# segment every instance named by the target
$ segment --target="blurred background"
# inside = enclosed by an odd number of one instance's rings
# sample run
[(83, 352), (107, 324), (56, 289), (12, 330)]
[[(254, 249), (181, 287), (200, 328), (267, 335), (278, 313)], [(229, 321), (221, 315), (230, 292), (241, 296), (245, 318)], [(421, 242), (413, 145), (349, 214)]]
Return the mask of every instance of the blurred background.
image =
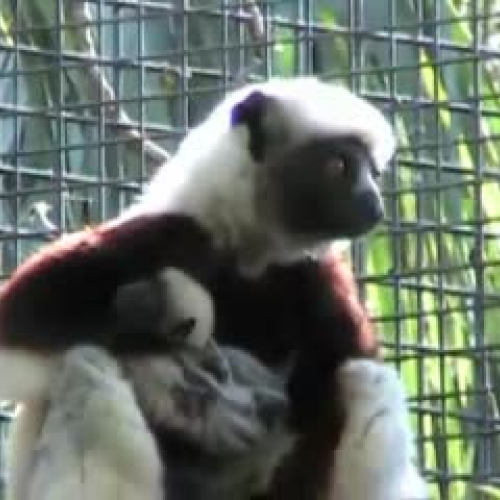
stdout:
[[(499, 409), (500, 379), (500, 0), (133, 0), (0, 0), (0, 274), (5, 281), (18, 264), (55, 233), (72, 230), (115, 216), (128, 205), (154, 170), (172, 154), (186, 130), (203, 118), (228, 89), (272, 76), (315, 74), (326, 80), (341, 81), (371, 100), (394, 124), (400, 143), (393, 167), (383, 179), (388, 218), (374, 234), (354, 246), (353, 257), (363, 291), (387, 348), (387, 358), (400, 368), (411, 397), (413, 425), (418, 439), (419, 462), (432, 486), (432, 499), (467, 500), (500, 498)], [(0, 445), (6, 441), (13, 408), (3, 405)]]

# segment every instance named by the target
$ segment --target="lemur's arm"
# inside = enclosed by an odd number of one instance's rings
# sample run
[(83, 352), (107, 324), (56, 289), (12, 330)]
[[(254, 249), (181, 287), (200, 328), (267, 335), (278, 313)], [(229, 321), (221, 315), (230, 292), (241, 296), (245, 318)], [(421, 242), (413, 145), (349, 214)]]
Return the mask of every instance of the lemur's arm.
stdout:
[(314, 425), (315, 416), (321, 413), (321, 409), (330, 390), (330, 382), (339, 366), (351, 358), (378, 358), (378, 343), (367, 312), (358, 297), (356, 282), (350, 266), (335, 252), (321, 259), (309, 259), (283, 266), (273, 266), (257, 279), (247, 278), (238, 273), (228, 272), (218, 280), (217, 286), (212, 291), (218, 321), (215, 335), (219, 342), (244, 349), (269, 366), (280, 369), (289, 367), (287, 378), (292, 407), (291, 412), (293, 425), (302, 430)]
[(142, 316), (140, 321), (129, 321), (134, 309), (123, 315), (115, 303), (118, 289), (139, 280), (152, 278), (161, 271), (170, 267), (186, 269), (194, 276), (202, 276), (210, 266), (211, 242), (206, 233), (188, 217), (162, 214), (142, 216), (124, 221), (105, 223), (94, 228), (67, 235), (46, 246), (22, 264), (7, 283), (0, 294), (0, 346), (50, 353), (82, 343), (94, 343), (120, 353), (157, 353), (165, 348), (165, 338), (158, 334), (157, 308), (164, 313), (162, 304), (154, 305), (152, 294), (143, 300), (153, 308), (143, 312), (139, 303), (135, 310)]

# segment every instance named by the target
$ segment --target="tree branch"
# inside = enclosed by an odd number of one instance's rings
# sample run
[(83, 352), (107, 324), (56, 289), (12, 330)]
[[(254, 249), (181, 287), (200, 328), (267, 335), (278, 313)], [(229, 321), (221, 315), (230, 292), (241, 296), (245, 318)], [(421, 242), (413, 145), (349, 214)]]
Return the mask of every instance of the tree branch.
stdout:
[(250, 37), (257, 45), (254, 49), (258, 58), (262, 57), (263, 49), (265, 45), (266, 36), (264, 19), (260, 9), (255, 0), (244, 0), (244, 9), (248, 16), (247, 27)]
[[(131, 125), (132, 121), (125, 112), (120, 107), (111, 84), (107, 80), (98, 63), (95, 63), (89, 66), (89, 72), (90, 82), (95, 92), (100, 98), (105, 119), (123, 125)], [(95, 44), (91, 28), (93, 20), (88, 4), (83, 0), (69, 0), (70, 10), (69, 15), (74, 23), (83, 27), (77, 29), (83, 35), (78, 38), (79, 48), (95, 60), (99, 57)], [(131, 126), (121, 127), (121, 133), (134, 142), (142, 142), (145, 154), (156, 163), (164, 163), (170, 159), (170, 154), (157, 144), (145, 137), (143, 133)]]

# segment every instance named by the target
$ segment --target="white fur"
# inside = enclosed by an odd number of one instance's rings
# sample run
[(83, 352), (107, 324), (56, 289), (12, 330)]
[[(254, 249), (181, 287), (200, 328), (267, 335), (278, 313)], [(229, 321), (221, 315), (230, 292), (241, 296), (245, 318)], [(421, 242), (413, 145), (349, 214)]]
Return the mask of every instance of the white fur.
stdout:
[(142, 416), (128, 383), (121, 377), (119, 368), (113, 359), (99, 349), (82, 347), (71, 350), (62, 360), (61, 365), (52, 382), (47, 412), (40, 427), (40, 413), (34, 414), (35, 408), (27, 406), (24, 411), (31, 415), (30, 436), (39, 435), (35, 445), (31, 445), (31, 454), (23, 457), (22, 469), (15, 472), (16, 500), (66, 500), (71, 498), (99, 500), (119, 499), (124, 500), (163, 500), (163, 494), (161, 462), (153, 439)]
[(211, 337), (214, 326), (214, 313), (212, 300), (208, 292), (198, 283), (182, 271), (175, 268), (168, 268), (162, 274), (161, 278), (165, 285), (168, 305), (166, 309), (168, 316), (165, 320), (166, 323), (171, 324), (192, 317), (196, 318), (196, 324), (186, 340), (189, 345), (198, 348), (205, 346)]
[[(272, 79), (264, 83), (249, 85), (228, 95), (215, 109), (205, 121), (191, 131), (181, 143), (175, 156), (159, 169), (138, 202), (128, 209), (119, 220), (150, 212), (178, 211), (192, 215), (209, 229), (218, 240), (218, 244), (231, 247), (237, 251), (244, 266), (260, 269), (272, 258), (292, 258), (306, 250), (301, 242), (293, 249), (266, 211), (265, 196), (257, 196), (259, 168), (252, 159), (248, 147), (248, 131), (243, 127), (230, 127), (230, 114), (234, 106), (255, 90), (276, 98), (280, 104), (279, 111), (290, 132), (290, 140), (299, 142), (322, 131), (334, 134), (354, 133), (368, 145), (379, 169), (385, 169), (394, 152), (395, 140), (391, 127), (380, 111), (365, 100), (343, 87), (321, 82), (312, 76), (289, 79)], [(268, 120), (274, 120), (274, 112), (269, 112)]]
[(334, 471), (330, 486), (336, 500), (424, 500), (429, 497), (424, 481), (419, 475), (413, 463), (414, 451), (404, 388), (396, 370), (380, 362), (368, 360), (354, 360), (347, 362), (338, 374), (342, 400), (346, 405), (346, 425), (334, 457)]

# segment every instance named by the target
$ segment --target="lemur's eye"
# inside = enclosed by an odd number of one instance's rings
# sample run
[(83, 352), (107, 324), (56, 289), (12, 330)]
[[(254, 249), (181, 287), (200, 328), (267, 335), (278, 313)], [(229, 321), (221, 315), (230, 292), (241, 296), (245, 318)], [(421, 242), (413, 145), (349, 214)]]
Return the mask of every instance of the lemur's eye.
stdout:
[(345, 175), (347, 169), (345, 160), (340, 157), (333, 157), (327, 161), (327, 169), (329, 173), (332, 177), (337, 177)]

